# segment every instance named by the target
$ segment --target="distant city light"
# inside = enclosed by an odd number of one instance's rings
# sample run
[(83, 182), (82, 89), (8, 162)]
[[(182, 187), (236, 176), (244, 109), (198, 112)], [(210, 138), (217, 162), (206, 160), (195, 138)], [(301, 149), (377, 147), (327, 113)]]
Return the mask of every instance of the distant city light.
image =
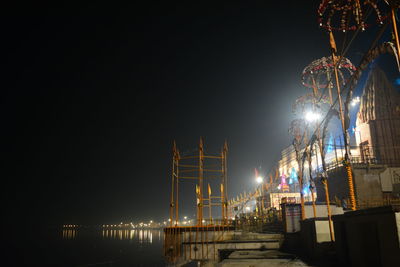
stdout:
[(256, 181), (259, 185), (260, 184), (263, 182), (263, 178), (260, 176), (259, 175), (256, 179)]
[(248, 206), (246, 208), (247, 211), (250, 211), (251, 208)]

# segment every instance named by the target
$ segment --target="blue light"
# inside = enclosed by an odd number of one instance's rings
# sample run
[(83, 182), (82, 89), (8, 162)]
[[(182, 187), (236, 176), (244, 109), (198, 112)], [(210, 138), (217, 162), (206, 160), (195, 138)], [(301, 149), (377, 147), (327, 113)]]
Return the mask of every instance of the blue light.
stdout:
[(293, 184), (293, 179), (291, 178), (289, 178), (288, 184)]
[[(293, 183), (293, 181), (297, 181), (297, 173), (295, 169), (296, 168), (292, 168), (291, 170), (289, 184)], [(293, 180), (291, 183), (290, 180)]]
[(332, 150), (333, 152), (333, 142), (334, 144), (333, 140), (333, 136), (331, 133), (330, 136), (328, 143), (327, 149), (327, 153), (331, 152)]
[(396, 86), (397, 85), (400, 85), (400, 78), (397, 78), (395, 81)]
[(305, 186), (303, 189), (303, 193), (304, 195), (308, 195), (310, 192), (309, 186)]

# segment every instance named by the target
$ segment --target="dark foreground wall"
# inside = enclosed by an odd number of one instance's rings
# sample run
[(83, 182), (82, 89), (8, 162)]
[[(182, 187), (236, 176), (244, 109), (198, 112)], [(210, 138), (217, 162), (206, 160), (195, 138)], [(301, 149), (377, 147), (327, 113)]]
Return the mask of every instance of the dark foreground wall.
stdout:
[(312, 218), (301, 221), (301, 236), (302, 252), (306, 259), (313, 260), (318, 260), (325, 259), (331, 254), (333, 245), (330, 239), (329, 227), (329, 223), (327, 218)]
[(395, 213), (391, 206), (363, 210), (348, 212), (342, 215), (333, 216), (336, 243), (335, 241), (335, 246), (339, 260), (343, 266), (399, 266), (400, 262), (400, 257), (399, 238)]

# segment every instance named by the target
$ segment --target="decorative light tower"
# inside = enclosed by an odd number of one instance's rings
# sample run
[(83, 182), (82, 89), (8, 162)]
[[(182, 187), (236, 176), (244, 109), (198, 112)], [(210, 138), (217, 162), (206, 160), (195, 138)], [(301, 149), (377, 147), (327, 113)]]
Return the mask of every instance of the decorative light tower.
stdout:
[[(323, 106), (330, 107), (324, 112), (326, 115), (321, 136), (321, 126), (318, 121), (315, 124), (315, 131), (313, 136), (311, 136), (310, 147), (311, 152), (314, 141), (317, 141), (321, 158), (322, 168), (322, 182), (324, 186), (327, 206), (331, 240), (334, 241), (331, 218), (328, 178), (325, 159), (325, 138), (328, 124), (333, 115), (337, 115), (337, 111), (334, 108), (333, 94), (332, 89), (333, 88), (332, 79), (333, 75), (336, 79), (336, 86), (337, 88), (346, 83), (356, 69), (349, 59), (342, 57), (337, 61), (335, 61), (335, 57), (323, 57), (312, 62), (303, 70), (302, 77), (302, 82), (305, 87), (312, 89), (312, 93), (308, 95), (309, 99), (302, 100), (304, 106), (306, 102), (312, 105), (311, 109), (315, 113), (317, 107), (322, 110)], [(348, 180), (349, 182), (349, 195), (350, 199), (354, 199), (355, 204), (354, 187), (352, 181), (352, 174)], [(339, 103), (339, 108), (342, 112), (342, 105), (340, 92), (340, 88), (337, 92), (337, 96)], [(324, 93), (320, 92), (319, 89), (327, 89), (329, 97)], [(307, 155), (310, 168), (311, 168), (311, 154)], [(343, 123), (345, 119), (341, 119), (343, 129), (346, 129)], [(311, 117), (308, 119), (310, 122)], [(310, 170), (310, 176), (312, 174)]]
[(323, 0), (320, 4), (318, 10), (319, 19), (318, 20), (320, 26), (326, 29), (330, 32), (334, 30), (345, 32), (348, 31), (354, 31), (359, 28), (363, 31), (373, 23), (367, 23), (366, 18), (368, 17), (367, 10), (371, 8), (376, 15), (376, 22), (379, 24), (383, 24), (385, 17), (383, 17), (377, 3), (380, 1), (376, 0)]
[[(398, 56), (400, 56), (400, 46), (396, 18), (396, 12), (400, 5), (400, 0), (384, 0), (390, 9), (390, 14), (382, 15), (382, 7), (379, 7), (379, 0), (323, 0), (318, 7), (319, 25), (324, 28), (330, 33), (333, 31), (340, 31), (344, 32), (349, 31), (355, 31), (359, 29), (362, 31), (374, 24), (382, 25), (387, 18), (390, 18), (393, 30), (393, 38), (395, 41)], [(367, 22), (367, 20), (372, 12), (375, 16)]]
[[(390, 18), (393, 28), (393, 37), (396, 47), (395, 56), (398, 63), (400, 52), (400, 48), (396, 18), (396, 12), (400, 5), (400, 0), (384, 0), (390, 9), (387, 16), (381, 13), (386, 13), (387, 8), (382, 7), (378, 0), (322, 0), (318, 8), (319, 21), (319, 25), (328, 31), (330, 38), (330, 46), (332, 50), (332, 60), (334, 64), (334, 72), (338, 94), (339, 106), (339, 114), (342, 125), (345, 144), (345, 164), (348, 176), (350, 203), (351, 210), (356, 210), (356, 201), (354, 195), (354, 189), (351, 166), (348, 129), (349, 123), (349, 105), (351, 100), (352, 88), (354, 85), (354, 81), (358, 81), (361, 71), (357, 71), (349, 90), (343, 107), (340, 91), (340, 85), (338, 75), (338, 65), (342, 55), (338, 55), (333, 31), (363, 31), (373, 24), (383, 24), (386, 18)], [(374, 58), (384, 50), (391, 52), (390, 42), (368, 52), (367, 58)], [(370, 62), (361, 62), (361, 70)]]

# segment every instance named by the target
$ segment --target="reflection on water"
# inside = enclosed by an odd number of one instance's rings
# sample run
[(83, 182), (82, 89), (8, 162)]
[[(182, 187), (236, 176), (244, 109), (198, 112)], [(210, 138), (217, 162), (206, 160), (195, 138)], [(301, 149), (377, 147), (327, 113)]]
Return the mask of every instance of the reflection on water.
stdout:
[(60, 266), (60, 262), (67, 264), (61, 266), (103, 266), (105, 262), (115, 266), (165, 266), (162, 250), (163, 246), (164, 236), (163, 230), (153, 229), (112, 229), (84, 227), (66, 228), (57, 230), (57, 238), (49, 237), (49, 241), (51, 245), (47, 245), (46, 257), (39, 257), (45, 259), (49, 266)]
[(62, 233), (63, 239), (73, 239), (77, 236), (76, 235), (77, 230), (73, 229), (63, 229)]
[[(162, 230), (139, 229), (125, 229), (121, 230), (111, 229), (103, 229), (101, 234), (103, 239), (131, 240), (140, 243), (147, 243), (152, 244), (155, 238), (159, 243), (162, 239)], [(78, 233), (79, 229), (62, 229), (62, 235), (63, 239), (75, 239)]]
[(115, 230), (105, 229), (107, 230), (102, 230), (102, 237), (108, 239), (130, 240), (136, 240), (140, 242), (138, 243), (153, 243), (153, 239), (155, 235), (158, 239), (158, 241), (161, 241), (161, 230), (152, 230), (144, 229), (138, 230), (134, 229), (128, 230), (129, 229), (123, 230)]

